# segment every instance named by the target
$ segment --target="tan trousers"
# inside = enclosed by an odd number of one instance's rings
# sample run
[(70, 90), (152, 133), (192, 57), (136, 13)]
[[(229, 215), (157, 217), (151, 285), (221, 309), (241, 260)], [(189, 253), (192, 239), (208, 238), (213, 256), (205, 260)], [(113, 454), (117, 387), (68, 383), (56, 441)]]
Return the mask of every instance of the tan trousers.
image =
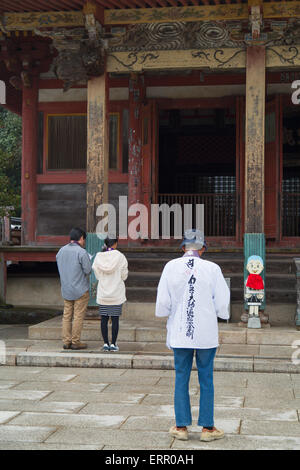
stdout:
[(81, 333), (86, 312), (89, 300), (89, 290), (83, 296), (78, 299), (74, 301), (64, 300), (64, 308), (62, 330), (63, 344), (76, 344), (80, 343)]

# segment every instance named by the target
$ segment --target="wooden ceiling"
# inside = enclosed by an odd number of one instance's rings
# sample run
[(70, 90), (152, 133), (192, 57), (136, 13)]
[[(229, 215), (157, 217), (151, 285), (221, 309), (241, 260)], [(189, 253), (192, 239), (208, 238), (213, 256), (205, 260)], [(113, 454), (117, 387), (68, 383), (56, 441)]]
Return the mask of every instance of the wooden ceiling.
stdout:
[[(236, 4), (247, 3), (247, 0), (93, 0), (99, 5), (107, 9), (143, 8), (152, 8), (186, 6), (217, 5), (224, 4)], [(84, 0), (0, 0), (0, 12), (22, 12), (45, 11), (72, 11), (81, 10), (85, 2)], [(266, 2), (281, 2), (281, 0), (263, 0)], [(287, 1), (294, 1), (292, 0), (284, 0)]]

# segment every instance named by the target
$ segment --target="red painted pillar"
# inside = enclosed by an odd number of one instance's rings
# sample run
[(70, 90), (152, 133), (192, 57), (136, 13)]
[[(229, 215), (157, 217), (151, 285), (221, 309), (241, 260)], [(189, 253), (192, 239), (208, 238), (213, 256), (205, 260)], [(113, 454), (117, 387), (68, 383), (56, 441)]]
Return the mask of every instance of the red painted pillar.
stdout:
[(133, 204), (141, 201), (141, 196), (142, 192), (141, 187), (141, 167), (142, 155), (141, 108), (144, 97), (144, 77), (137, 74), (132, 74), (129, 83), (129, 150), (128, 173), (128, 207)]
[[(143, 75), (132, 74), (129, 81), (129, 149), (128, 172), (128, 210), (134, 204), (142, 202), (142, 122), (141, 124), (142, 116), (142, 104), (145, 96), (144, 79)], [(130, 244), (140, 243), (141, 239), (131, 239), (129, 230), (128, 239)], [(128, 216), (128, 227), (130, 227), (130, 223), (135, 219), (135, 216)]]
[(22, 244), (29, 245), (35, 243), (36, 239), (37, 196), (37, 190), (36, 175), (37, 171), (38, 123), (38, 78), (34, 77), (30, 88), (23, 87), (22, 104), (22, 130), (23, 134), (22, 141), (22, 176), (21, 185), (22, 207)]

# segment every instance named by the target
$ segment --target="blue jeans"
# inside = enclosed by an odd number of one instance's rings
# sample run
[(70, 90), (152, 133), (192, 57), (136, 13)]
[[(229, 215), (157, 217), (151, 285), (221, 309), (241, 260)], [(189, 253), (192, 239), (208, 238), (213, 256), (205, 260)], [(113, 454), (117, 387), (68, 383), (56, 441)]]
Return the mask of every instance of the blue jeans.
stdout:
[(198, 378), (200, 386), (200, 394), (198, 424), (199, 426), (208, 427), (214, 426), (214, 395), (213, 372), (213, 364), (217, 348), (205, 349), (197, 349), (173, 348), (174, 355), (175, 375), (175, 387), (174, 402), (176, 422), (176, 426), (181, 427), (192, 425), (192, 420), (189, 391), (189, 381), (193, 363), (194, 351), (196, 352), (196, 361), (198, 372)]

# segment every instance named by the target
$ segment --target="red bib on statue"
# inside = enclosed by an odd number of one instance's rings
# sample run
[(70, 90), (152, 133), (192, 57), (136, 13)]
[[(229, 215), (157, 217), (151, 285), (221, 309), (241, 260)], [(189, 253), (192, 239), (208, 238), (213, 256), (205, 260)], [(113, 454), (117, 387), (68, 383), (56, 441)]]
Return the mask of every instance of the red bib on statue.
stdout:
[(246, 285), (246, 287), (252, 288), (250, 289), (260, 290), (264, 289), (264, 285), (262, 277), (258, 274), (249, 274)]

